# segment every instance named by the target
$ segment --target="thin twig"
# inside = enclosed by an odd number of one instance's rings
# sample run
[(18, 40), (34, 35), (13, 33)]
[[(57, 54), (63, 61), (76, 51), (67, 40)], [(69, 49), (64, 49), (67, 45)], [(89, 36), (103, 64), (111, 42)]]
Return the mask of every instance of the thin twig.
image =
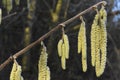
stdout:
[[(3, 19), (6, 19), (12, 16), (16, 14), (18, 15), (15, 17), (9, 22), (5, 25), (5, 29), (6, 28), (11, 24), (17, 20), (20, 16), (22, 16), (26, 9), (27, 8), (23, 8), (23, 10), (19, 13), (16, 12), (12, 14), (8, 15), (9, 17), (5, 16), (7, 17)], [(10, 15), (11, 15), (11, 16), (10, 16)]]
[(2, 18), (2, 20), (7, 19), (9, 17), (13, 16), (17, 14), (17, 12), (13, 12), (15, 13), (12, 13)]
[[(77, 19), (79, 19), (80, 16), (85, 14), (91, 11), (92, 9), (93, 11), (93, 7), (96, 6), (103, 4), (107, 5), (106, 4), (106, 1), (102, 1), (90, 7), (82, 12), (71, 18), (64, 22), (59, 24), (54, 28), (44, 35), (34, 42), (29, 45), (18, 52), (13, 55), (13, 57), (19, 58), (18, 57), (23, 54), (29, 50), (33, 47), (35, 46), (45, 39), (49, 36), (54, 32), (61, 28), (62, 26), (60, 25), (66, 25), (72, 22)], [(0, 65), (0, 71), (6, 66), (14, 59), (10, 57), (8, 59)]]

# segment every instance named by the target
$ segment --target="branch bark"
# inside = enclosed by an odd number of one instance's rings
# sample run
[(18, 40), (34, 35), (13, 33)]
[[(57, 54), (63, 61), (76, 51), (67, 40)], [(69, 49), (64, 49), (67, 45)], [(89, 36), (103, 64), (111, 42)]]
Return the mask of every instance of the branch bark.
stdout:
[(29, 50), (33, 47), (35, 46), (45, 39), (53, 33), (58, 30), (65, 25), (66, 25), (72, 22), (77, 19), (79, 19), (79, 17), (91, 11), (92, 9), (93, 11), (93, 8), (98, 6), (101, 5), (105, 5), (108, 3), (106, 1), (102, 1), (100, 2), (99, 2), (96, 4), (90, 7), (82, 12), (71, 18), (66, 21), (59, 24), (54, 28), (47, 33), (45, 34), (37, 40), (29, 45), (18, 52), (16, 53), (12, 56), (11, 56), (5, 61), (0, 65), (0, 71), (10, 63), (13, 59), (13, 58), (17, 58), (21, 55), (28, 51)]

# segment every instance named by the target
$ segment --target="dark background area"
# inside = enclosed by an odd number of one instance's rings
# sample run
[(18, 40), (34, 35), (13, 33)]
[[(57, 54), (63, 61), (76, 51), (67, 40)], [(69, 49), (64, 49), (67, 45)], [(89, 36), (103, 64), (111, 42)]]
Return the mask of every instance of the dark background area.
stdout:
[[(2, 22), (0, 26), (0, 64), (1, 64), (10, 56), (22, 49), (26, 46), (33, 42), (46, 33), (56, 26), (58, 24), (72, 17), (93, 5), (102, 0), (60, 0), (62, 1), (61, 6), (60, 5), (58, 9), (57, 7), (58, 1), (61, 1), (59, 0), (30, 0), (30, 2), (27, 2), (27, 0), (20, 0), (20, 4), (16, 4), (16, 0), (12, 0), (12, 8), (8, 13), (7, 7), (3, 4), (2, 0), (0, 0), (0, 7), (2, 10), (2, 17), (8, 16), (9, 15), (15, 12), (17, 12), (17, 14), (15, 15), (2, 20)], [(90, 37), (91, 25), (95, 15), (95, 10), (91, 11), (83, 16), (86, 23), (87, 39), (87, 46), (88, 50), (87, 52), (88, 68), (87, 72), (84, 73), (82, 70), (81, 63), (81, 55), (77, 55), (77, 36), (79, 28), (80, 20), (77, 20), (71, 23), (65, 27), (65, 31), (69, 38), (70, 44), (70, 57), (67, 61), (67, 68), (66, 70), (62, 70), (61, 66), (60, 59), (58, 56), (57, 49), (57, 44), (59, 40), (61, 37), (61, 30), (59, 30), (46, 39), (44, 41), (48, 51), (48, 66), (50, 67), (51, 75), (51, 80), (119, 80), (120, 78), (120, 0), (104, 0), (108, 2), (107, 3), (106, 9), (108, 14), (107, 29), (108, 36), (107, 51), (107, 61), (105, 70), (102, 76), (98, 78), (96, 77), (95, 73), (95, 69), (91, 66), (90, 47)], [(37, 45), (23, 55), (18, 58), (17, 59), (17, 60), (22, 67), (23, 71), (22, 74), (24, 78), (24, 80), (37, 80), (38, 74), (38, 61), (40, 53), (40, 44)], [(9, 80), (10, 73), (12, 66), (13, 62), (8, 65), (1, 71), (0, 72), (0, 80)], [(59, 17), (56, 19), (54, 19), (54, 15), (55, 16)], [(57, 13), (55, 14), (52, 13)]]

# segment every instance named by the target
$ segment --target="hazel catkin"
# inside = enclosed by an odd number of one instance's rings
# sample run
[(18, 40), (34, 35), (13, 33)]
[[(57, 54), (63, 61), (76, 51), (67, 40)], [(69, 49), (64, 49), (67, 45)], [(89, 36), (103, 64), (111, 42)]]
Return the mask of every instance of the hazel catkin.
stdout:
[(105, 67), (106, 62), (107, 48), (107, 35), (106, 26), (107, 14), (105, 8), (104, 10), (104, 6), (103, 5), (99, 12), (98, 11), (93, 22), (91, 33), (91, 53), (92, 61), (91, 59), (92, 63), (92, 66), (95, 66), (96, 76), (99, 77), (103, 74)]
[(95, 46), (96, 44), (95, 49), (95, 53), (96, 51), (95, 56), (95, 66), (96, 76), (98, 77), (100, 74), (100, 26), (98, 24), (96, 27), (96, 39)]
[[(78, 37), (78, 54), (80, 54), (82, 50), (82, 35), (80, 34), (82, 34), (80, 29), (79, 28)], [(81, 23), (80, 28), (82, 25)]]
[(106, 9), (105, 11), (104, 7), (103, 5), (100, 11), (100, 19), (101, 33), (101, 41), (100, 45), (101, 53), (101, 58), (100, 71), (101, 76), (102, 75), (104, 71), (106, 63), (107, 49), (107, 35), (106, 26), (107, 14)]
[(61, 57), (62, 51), (62, 47), (63, 41), (64, 40), (60, 39), (57, 46), (58, 50), (58, 54), (60, 58)]
[(16, 60), (14, 60), (14, 61), (11, 73), (10, 74), (10, 80), (23, 80), (23, 77), (21, 75), (22, 70), (20, 65), (18, 64)]
[(58, 50), (58, 54), (60, 58), (61, 56), (61, 66), (64, 71), (66, 68), (66, 59), (69, 59), (69, 41), (68, 37), (64, 32), (64, 28), (63, 30), (62, 39), (60, 39), (57, 46)]
[(63, 36), (63, 37), (65, 49), (65, 58), (68, 59), (69, 57), (69, 42), (68, 37), (65, 33)]
[(96, 49), (95, 51), (96, 47), (96, 27), (98, 23), (99, 14), (96, 14), (92, 25), (91, 34), (91, 60), (92, 66), (95, 66), (95, 57)]
[[(80, 53), (81, 51), (82, 57), (82, 66), (83, 72), (86, 72), (87, 70), (87, 48), (86, 35), (86, 30), (85, 23), (82, 17), (81, 18), (82, 22), (80, 26), (80, 29), (78, 35), (78, 53)], [(79, 41), (79, 39), (80, 39), (80, 40)]]
[(39, 69), (38, 74), (38, 80), (50, 80), (50, 71), (48, 66), (47, 65), (47, 54), (45, 44), (44, 46), (43, 42), (41, 42), (42, 46), (43, 46), (40, 57), (38, 65), (38, 71)]

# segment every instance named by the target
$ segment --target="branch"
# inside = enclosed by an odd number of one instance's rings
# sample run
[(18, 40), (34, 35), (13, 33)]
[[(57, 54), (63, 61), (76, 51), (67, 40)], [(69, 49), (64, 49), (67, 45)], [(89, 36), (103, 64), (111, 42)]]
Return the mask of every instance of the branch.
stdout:
[(90, 7), (82, 12), (71, 18), (64, 22), (59, 24), (54, 28), (47, 33), (45, 34), (37, 40), (29, 45), (18, 52), (16, 53), (12, 56), (11, 56), (5, 61), (0, 65), (0, 71), (10, 63), (13, 59), (13, 58), (17, 58), (21, 55), (28, 51), (29, 50), (33, 47), (35, 46), (45, 39), (49, 36), (54, 32), (58, 30), (62, 27), (64, 26), (62, 25), (66, 25), (72, 22), (77, 19), (79, 19), (80, 16), (85, 14), (91, 11), (92, 9), (93, 11), (93, 8), (98, 6), (102, 4), (102, 5), (106, 5), (108, 3), (106, 1), (102, 1)]

